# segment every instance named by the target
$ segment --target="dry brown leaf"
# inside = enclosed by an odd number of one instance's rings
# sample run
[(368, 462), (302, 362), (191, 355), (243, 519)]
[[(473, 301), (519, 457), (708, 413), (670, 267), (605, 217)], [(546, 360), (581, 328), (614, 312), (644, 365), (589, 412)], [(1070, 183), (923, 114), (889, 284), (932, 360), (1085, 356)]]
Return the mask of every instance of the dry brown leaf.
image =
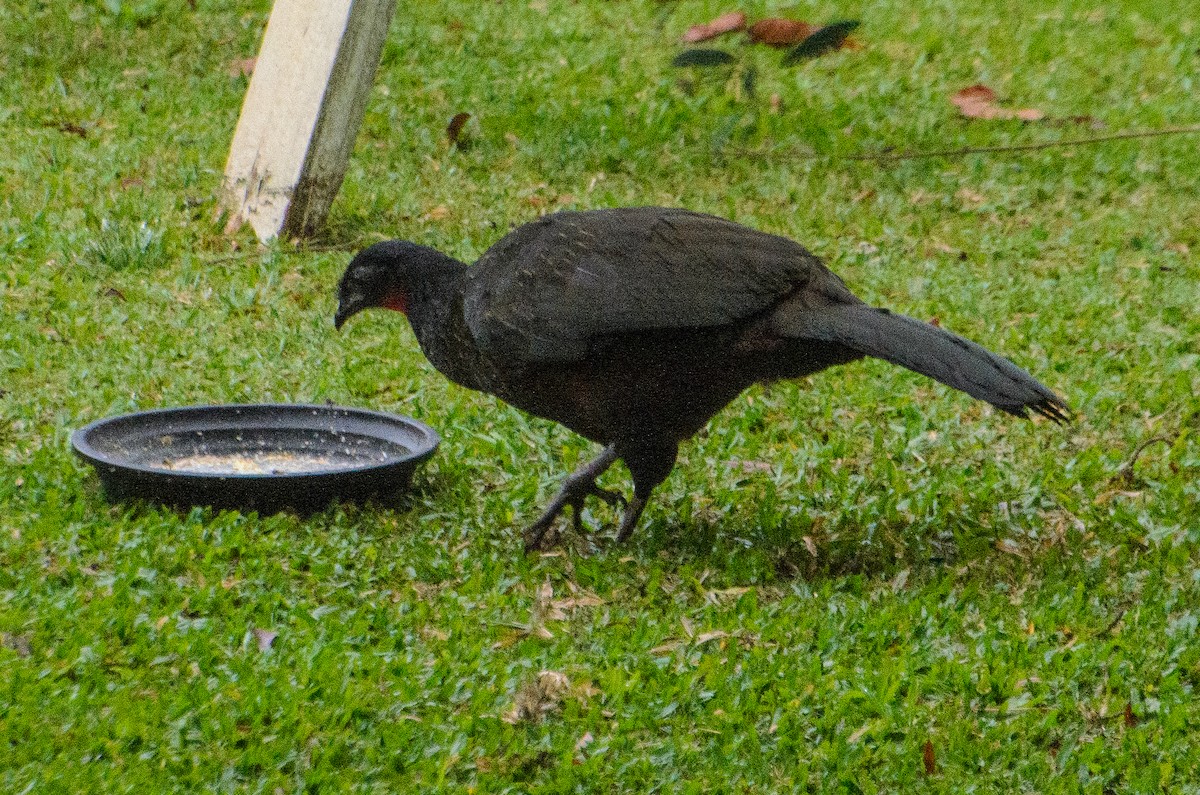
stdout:
[(819, 28), (802, 21), (780, 18), (767, 18), (759, 21), (749, 28), (748, 33), (752, 42), (764, 44), (775, 47), (786, 47), (798, 44), (807, 38)]
[(673, 652), (681, 645), (682, 641), (675, 639), (650, 649), (649, 653), (653, 656), (664, 656)]
[(227, 73), (233, 78), (244, 76), (248, 77), (252, 75), (256, 65), (257, 57), (248, 57), (246, 58), (239, 58), (230, 60), (227, 65)]
[(447, 138), (451, 144), (459, 144), (461, 133), (467, 121), (471, 118), (471, 114), (466, 112), (459, 112), (452, 117), (446, 129)]
[(812, 536), (804, 535), (802, 540), (806, 549), (813, 558), (818, 558), (818, 549)]
[(712, 630), (714, 631), (705, 632), (695, 637), (693, 642), (697, 645), (706, 643), (712, 640), (725, 638), (729, 637), (729, 633), (721, 630)]
[(683, 34), (682, 41), (686, 43), (695, 43), (705, 41), (732, 32), (740, 31), (746, 27), (746, 15), (742, 12), (736, 11), (723, 14), (705, 24), (692, 26)]
[(923, 748), (923, 764), (926, 775), (934, 775), (936, 771), (936, 760), (934, 747), (931, 740), (927, 740)]
[(440, 221), (445, 219), (450, 216), (451, 212), (449, 208), (444, 205), (438, 205), (430, 210), (422, 216), (422, 220), (427, 221)]
[(951, 96), (950, 100), (959, 110), (964, 117), (975, 119), (1018, 119), (1024, 121), (1039, 121), (1045, 119), (1045, 113), (1035, 108), (1012, 109), (1000, 107), (995, 104), (997, 97), (993, 89), (981, 84), (976, 84), (960, 90)]
[(557, 709), (570, 691), (571, 684), (566, 675), (556, 671), (544, 670), (539, 672), (536, 679), (523, 687), (515, 694), (513, 704), (501, 717), (505, 723), (515, 724), (525, 721), (538, 722), (547, 713)]
[(997, 98), (995, 92), (987, 86), (980, 84), (976, 84), (971, 86), (964, 88), (954, 94), (951, 99), (951, 102), (961, 107), (964, 104), (973, 104), (977, 103), (988, 104), (993, 103)]

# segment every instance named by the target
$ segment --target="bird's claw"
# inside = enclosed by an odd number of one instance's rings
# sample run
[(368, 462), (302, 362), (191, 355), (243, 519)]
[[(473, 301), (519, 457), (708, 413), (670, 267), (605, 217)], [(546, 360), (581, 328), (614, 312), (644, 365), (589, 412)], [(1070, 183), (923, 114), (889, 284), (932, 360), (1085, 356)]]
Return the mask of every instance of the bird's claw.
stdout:
[(542, 550), (552, 545), (559, 535), (554, 529), (555, 521), (565, 508), (569, 506), (572, 510), (572, 526), (578, 534), (582, 532), (582, 513), (587, 497), (594, 496), (610, 506), (624, 508), (627, 504), (626, 498), (619, 492), (599, 487), (594, 481), (581, 479), (565, 483), (561, 492), (542, 515), (523, 532), (526, 553)]

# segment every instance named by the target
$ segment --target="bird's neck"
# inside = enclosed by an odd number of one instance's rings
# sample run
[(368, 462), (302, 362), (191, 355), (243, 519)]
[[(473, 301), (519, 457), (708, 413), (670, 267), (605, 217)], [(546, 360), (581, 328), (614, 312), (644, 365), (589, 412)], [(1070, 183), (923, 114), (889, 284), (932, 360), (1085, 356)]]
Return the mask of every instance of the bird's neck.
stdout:
[(412, 286), (406, 313), (422, 350), (428, 360), (442, 373), (453, 381), (469, 388), (477, 389), (477, 364), (472, 353), (474, 349), (468, 342), (469, 333), (465, 324), (463, 312), (463, 291), (467, 266), (459, 261), (439, 254), (442, 260), (436, 263), (436, 267), (427, 267), (419, 284)]

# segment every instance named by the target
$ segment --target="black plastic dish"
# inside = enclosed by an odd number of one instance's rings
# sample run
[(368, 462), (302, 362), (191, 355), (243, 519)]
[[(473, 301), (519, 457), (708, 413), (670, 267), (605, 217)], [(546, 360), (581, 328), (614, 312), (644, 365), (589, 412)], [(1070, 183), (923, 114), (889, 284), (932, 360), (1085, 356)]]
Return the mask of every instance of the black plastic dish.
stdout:
[(360, 501), (376, 496), (387, 500), (405, 491), (417, 466), (432, 455), (440, 441), (436, 431), (411, 418), (358, 409), (330, 406), (283, 404), (196, 406), (146, 411), (99, 420), (72, 433), (71, 442), (77, 453), (95, 467), (108, 498), (116, 502), (136, 498), (178, 506), (207, 505), (268, 513), (289, 508), (301, 511), (317, 510), (334, 500)]

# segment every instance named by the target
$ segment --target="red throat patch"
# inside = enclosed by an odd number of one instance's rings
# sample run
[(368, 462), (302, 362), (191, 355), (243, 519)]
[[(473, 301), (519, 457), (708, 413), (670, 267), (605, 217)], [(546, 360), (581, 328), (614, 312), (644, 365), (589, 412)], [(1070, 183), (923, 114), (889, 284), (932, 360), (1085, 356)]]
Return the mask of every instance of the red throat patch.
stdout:
[(396, 289), (390, 292), (384, 297), (381, 307), (402, 313), (407, 315), (408, 307), (408, 296), (404, 291)]

